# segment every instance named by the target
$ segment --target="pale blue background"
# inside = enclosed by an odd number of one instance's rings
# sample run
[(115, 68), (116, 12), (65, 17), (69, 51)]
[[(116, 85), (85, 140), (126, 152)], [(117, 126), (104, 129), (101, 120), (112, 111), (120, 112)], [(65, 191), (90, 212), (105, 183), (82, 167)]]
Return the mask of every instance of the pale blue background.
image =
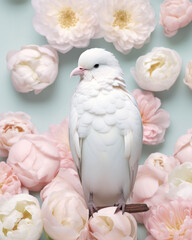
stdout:
[[(15, 111), (24, 111), (30, 115), (34, 124), (38, 130), (42, 133), (48, 130), (49, 125), (58, 123), (68, 116), (69, 112), (71, 96), (75, 90), (79, 78), (69, 78), (70, 73), (77, 65), (77, 61), (79, 56), (85, 49), (74, 49), (66, 54), (59, 54), (60, 61), (59, 68), (59, 74), (55, 83), (38, 95), (31, 93), (24, 94), (16, 92), (11, 84), (10, 75), (6, 66), (6, 56), (7, 52), (14, 49), (18, 50), (21, 46), (31, 44), (36, 44), (40, 45), (47, 44), (46, 39), (38, 34), (34, 29), (32, 23), (34, 12), (30, 0), (0, 0), (0, 92), (0, 112)], [(175, 84), (170, 90), (154, 94), (162, 100), (162, 107), (170, 113), (171, 120), (171, 124), (165, 136), (165, 143), (155, 146), (144, 146), (141, 163), (145, 160), (150, 153), (157, 151), (166, 154), (173, 155), (174, 145), (179, 136), (186, 133), (187, 129), (192, 128), (192, 93), (183, 83), (186, 63), (192, 58), (192, 24), (180, 30), (178, 34), (174, 37), (169, 39), (163, 35), (163, 29), (158, 23), (155, 32), (152, 34), (150, 43), (138, 50), (134, 49), (130, 54), (126, 55), (119, 53), (113, 46), (113, 44), (105, 42), (103, 39), (96, 40), (92, 40), (89, 47), (101, 47), (114, 53), (120, 63), (125, 75), (125, 79), (127, 84), (127, 88), (131, 91), (138, 87), (130, 74), (130, 67), (134, 66), (137, 58), (142, 55), (150, 51), (154, 47), (158, 47), (162, 46), (174, 49), (180, 54), (183, 60), (182, 70), (180, 76)], [(157, 21), (159, 21), (159, 8), (162, 1), (158, 0), (152, 0), (151, 3), (156, 12)], [(141, 240), (145, 239), (145, 231), (139, 226), (138, 239)], [(42, 236), (41, 240), (46, 239)]]

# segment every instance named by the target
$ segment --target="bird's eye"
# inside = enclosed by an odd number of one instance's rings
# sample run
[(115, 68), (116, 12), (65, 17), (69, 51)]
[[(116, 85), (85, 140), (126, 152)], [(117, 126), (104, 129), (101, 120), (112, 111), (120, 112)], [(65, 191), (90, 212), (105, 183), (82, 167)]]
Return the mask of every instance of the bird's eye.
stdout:
[(94, 68), (98, 68), (99, 66), (99, 64), (95, 64), (94, 67)]

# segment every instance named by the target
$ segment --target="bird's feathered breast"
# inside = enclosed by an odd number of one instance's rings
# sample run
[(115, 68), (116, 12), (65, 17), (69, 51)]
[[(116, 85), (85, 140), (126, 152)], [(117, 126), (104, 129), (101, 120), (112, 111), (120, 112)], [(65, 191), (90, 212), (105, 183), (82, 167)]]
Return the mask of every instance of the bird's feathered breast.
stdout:
[(80, 138), (85, 138), (89, 132), (89, 126), (93, 127), (97, 131), (101, 133), (105, 133), (109, 131), (113, 125), (118, 127), (120, 134), (124, 135), (128, 129), (134, 130), (135, 126), (141, 125), (141, 121), (140, 114), (135, 101), (131, 94), (130, 95), (124, 87), (125, 86), (121, 79), (111, 80), (109, 78), (108, 82), (103, 82), (103, 84), (100, 84), (96, 81), (91, 81), (87, 82), (81, 81), (73, 97), (71, 109), (71, 112), (76, 112), (77, 118), (77, 128), (78, 134)]

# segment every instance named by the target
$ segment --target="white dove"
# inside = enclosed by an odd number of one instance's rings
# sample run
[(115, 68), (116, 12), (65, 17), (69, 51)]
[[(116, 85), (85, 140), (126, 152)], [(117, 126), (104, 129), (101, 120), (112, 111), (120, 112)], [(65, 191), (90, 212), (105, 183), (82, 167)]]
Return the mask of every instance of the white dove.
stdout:
[(142, 148), (143, 133), (141, 116), (136, 102), (133, 96), (128, 92), (123, 78), (123, 74), (118, 62), (112, 53), (100, 48), (95, 48), (84, 51), (79, 58), (78, 67), (71, 72), (71, 76), (76, 75), (81, 75), (79, 84), (72, 98), (69, 127), (70, 146), (73, 158), (75, 162), (81, 180), (86, 201), (91, 214), (97, 210), (96, 206), (104, 206), (117, 205), (116, 212), (120, 210), (125, 211), (125, 204), (131, 193), (135, 180)]

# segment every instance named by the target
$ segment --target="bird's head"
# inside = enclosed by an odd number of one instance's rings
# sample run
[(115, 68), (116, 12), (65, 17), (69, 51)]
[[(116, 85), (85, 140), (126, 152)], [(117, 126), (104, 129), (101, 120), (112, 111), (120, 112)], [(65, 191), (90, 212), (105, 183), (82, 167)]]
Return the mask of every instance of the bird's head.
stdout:
[(122, 78), (122, 71), (117, 60), (112, 53), (105, 50), (101, 48), (93, 48), (87, 50), (80, 55), (78, 62), (78, 67), (76, 68), (72, 71), (70, 76), (79, 75), (81, 76), (83, 80), (86, 79), (90, 81), (90, 80), (95, 79), (103, 79), (111, 77), (114, 78), (118, 77)]

